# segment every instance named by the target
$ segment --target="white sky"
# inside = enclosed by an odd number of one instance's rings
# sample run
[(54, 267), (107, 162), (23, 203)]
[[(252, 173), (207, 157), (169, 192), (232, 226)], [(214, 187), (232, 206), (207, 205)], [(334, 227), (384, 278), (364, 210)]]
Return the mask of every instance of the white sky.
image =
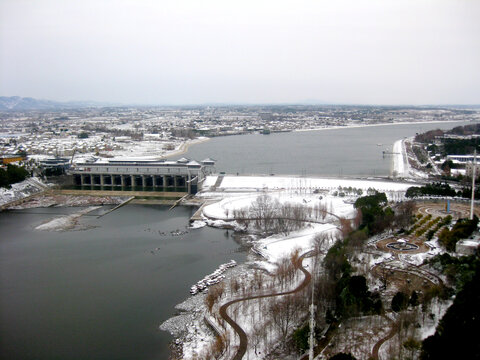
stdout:
[(218, 0), (0, 0), (0, 95), (7, 96), (17, 95), (56, 100), (91, 100), (130, 103), (185, 104), (215, 102), (244, 103), (289, 103), (314, 101), (342, 103), (386, 104), (480, 104), (480, 0), (472, 0)]

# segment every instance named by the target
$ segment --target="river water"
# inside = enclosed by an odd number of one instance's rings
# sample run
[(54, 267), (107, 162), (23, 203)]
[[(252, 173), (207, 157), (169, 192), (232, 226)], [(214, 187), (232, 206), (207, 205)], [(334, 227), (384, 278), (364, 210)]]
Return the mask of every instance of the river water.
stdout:
[(383, 150), (392, 151), (393, 143), (397, 140), (430, 130), (439, 128), (448, 129), (468, 123), (441, 122), (443, 123), (425, 123), (385, 125), (351, 128), (344, 128), (284, 133), (273, 133), (269, 135), (254, 134), (213, 138), (206, 142), (192, 146), (184, 156), (192, 159), (201, 160), (209, 157), (217, 160), (216, 167), (217, 171), (233, 174), (279, 174), (302, 175), (343, 176), (390, 176), (391, 170), (392, 156), (383, 157)]
[[(208, 228), (192, 230), (181, 236), (174, 236), (169, 233), (178, 229), (185, 230), (193, 209), (178, 207), (170, 211), (161, 206), (127, 205), (103, 217), (86, 216), (81, 220), (91, 228), (82, 231), (44, 232), (35, 230), (36, 226), (61, 214), (77, 212), (80, 208), (56, 208), (20, 210), (0, 213), (0, 359), (167, 359), (170, 335), (158, 330), (158, 325), (175, 313), (174, 306), (187, 296), (190, 286), (219, 265), (231, 259), (243, 262), (246, 256), (231, 237), (226, 237), (224, 231)], [(437, 127), (450, 128), (459, 124), (444, 123), (386, 126), (277, 134), (236, 136), (219, 138), (191, 147), (186, 156), (200, 160), (209, 157), (217, 159), (217, 170), (233, 173), (260, 173), (342, 175), (389, 175), (391, 158), (382, 158), (381, 150), (390, 147), (395, 140)]]
[(233, 259), (243, 263), (246, 254), (239, 251), (239, 246), (221, 230), (209, 228), (191, 229), (183, 236), (173, 236), (169, 233), (178, 229), (184, 231), (193, 210), (187, 207), (178, 207), (170, 211), (161, 206), (127, 205), (101, 218), (94, 216), (83, 217), (86, 224), (94, 227), (84, 231), (46, 232), (34, 230), (36, 226), (58, 214), (76, 212), (79, 208), (57, 208), (11, 211), (0, 214), (0, 228), (2, 233), (0, 244), (0, 359), (167, 359), (170, 334), (157, 330), (160, 323), (174, 315), (174, 306), (189, 296), (189, 287), (221, 264)]

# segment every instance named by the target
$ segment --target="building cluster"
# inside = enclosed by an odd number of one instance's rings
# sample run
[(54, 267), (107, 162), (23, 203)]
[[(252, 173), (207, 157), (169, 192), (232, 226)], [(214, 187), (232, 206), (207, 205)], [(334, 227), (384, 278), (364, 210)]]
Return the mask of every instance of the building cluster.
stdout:
[[(448, 133), (440, 136), (435, 136), (433, 142), (423, 146), (425, 149), (433, 164), (439, 168), (441, 168), (445, 171), (445, 165), (448, 165), (448, 173), (453, 176), (460, 175), (471, 177), (475, 168), (476, 178), (480, 175), (478, 168), (480, 152), (474, 153), (474, 148), (478, 148), (480, 135), (476, 134), (461, 135)], [(449, 153), (443, 151), (444, 143), (450, 141), (468, 141), (472, 144), (466, 149), (467, 154), (465, 154), (465, 149), (460, 148), (463, 154)]]

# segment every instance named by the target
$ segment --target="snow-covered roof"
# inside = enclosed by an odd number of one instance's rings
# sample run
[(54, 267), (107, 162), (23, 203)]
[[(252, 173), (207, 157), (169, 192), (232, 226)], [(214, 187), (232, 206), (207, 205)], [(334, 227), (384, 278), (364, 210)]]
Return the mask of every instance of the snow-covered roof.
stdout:
[(187, 164), (187, 166), (196, 166), (200, 167), (201, 165), (201, 164), (194, 160), (190, 161)]
[(216, 160), (209, 158), (207, 158), (201, 161), (203, 164), (206, 163), (215, 163), (216, 161)]
[(463, 239), (458, 241), (458, 244), (460, 244), (464, 246), (472, 247), (476, 247), (480, 246), (480, 240), (478, 239)]
[(116, 158), (108, 159), (103, 159), (110, 163), (123, 162), (155, 162), (164, 161), (157, 157), (120, 157)]

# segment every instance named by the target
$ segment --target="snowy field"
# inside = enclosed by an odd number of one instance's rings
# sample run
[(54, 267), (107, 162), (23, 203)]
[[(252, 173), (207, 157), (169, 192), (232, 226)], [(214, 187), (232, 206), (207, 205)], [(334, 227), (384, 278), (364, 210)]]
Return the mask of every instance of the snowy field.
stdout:
[(331, 244), (333, 245), (334, 240), (339, 236), (339, 229), (333, 224), (315, 224), (304, 229), (293, 233), (287, 236), (275, 235), (260, 240), (254, 245), (255, 252), (259, 254), (267, 260), (271, 264), (261, 264), (268, 269), (273, 269), (268, 265), (277, 264), (280, 259), (290, 256), (294, 251), (298, 250), (300, 254), (306, 253), (314, 248), (314, 240), (317, 235), (321, 234), (325, 234), (327, 238), (332, 239)]
[[(322, 208), (326, 210), (326, 214), (318, 219), (314, 219), (302, 230), (293, 232), (287, 235), (274, 235), (258, 241), (255, 246), (255, 252), (261, 255), (266, 260), (271, 263), (276, 263), (280, 259), (292, 253), (295, 249), (299, 249), (303, 253), (313, 248), (313, 240), (316, 235), (321, 233), (325, 233), (334, 238), (336, 237), (338, 222), (338, 217), (347, 218), (352, 218), (356, 215), (353, 206), (353, 200), (330, 196), (323, 196), (316, 194), (304, 194), (282, 193), (277, 193), (270, 194), (272, 200), (281, 204), (287, 203), (301, 205), (312, 208)], [(218, 202), (208, 205), (203, 208), (203, 215), (207, 220), (207, 224), (215, 226), (220, 226), (233, 223), (236, 228), (241, 229), (243, 228), (234, 222), (234, 211), (242, 209), (249, 209), (260, 194), (254, 193), (254, 194), (235, 196), (230, 196)]]
[(347, 196), (357, 194), (367, 195), (368, 191), (373, 189), (381, 192), (385, 192), (389, 200), (398, 201), (404, 199), (404, 195), (407, 189), (412, 186), (412, 182), (398, 182), (386, 180), (371, 179), (337, 178), (304, 177), (286, 176), (242, 176), (226, 175), (219, 186), (215, 189), (215, 184), (217, 180), (218, 176), (208, 176), (203, 185), (203, 192), (197, 195), (200, 197), (225, 197), (233, 195), (237, 196), (242, 193), (274, 192), (286, 194), (311, 194), (315, 192), (321, 194), (326, 194), (343, 193)]
[[(350, 197), (345, 198), (315, 194), (297, 194), (290, 192), (273, 192), (268, 194), (273, 201), (277, 201), (281, 204), (287, 203), (294, 204), (299, 204), (305, 206), (311, 207), (316, 205), (325, 207), (327, 212), (337, 217), (351, 218), (354, 216), (353, 205), (354, 199)], [(245, 209), (251, 206), (258, 196), (264, 193), (255, 193), (235, 195), (230, 193), (224, 199), (218, 202), (205, 206), (202, 213), (208, 218), (222, 220), (234, 220), (234, 214), (235, 210)], [(325, 222), (329, 221), (328, 216), (327, 219), (321, 219)]]
[[(345, 188), (350, 187), (365, 190), (373, 188), (379, 191), (404, 191), (411, 186), (411, 183), (396, 182), (392, 181), (367, 179), (326, 178), (284, 176), (225, 176), (219, 188), (225, 191), (280, 190), (312, 190), (316, 189), (335, 190), (340, 187)], [(204, 184), (204, 188), (213, 186), (217, 180), (217, 176), (208, 176)]]

